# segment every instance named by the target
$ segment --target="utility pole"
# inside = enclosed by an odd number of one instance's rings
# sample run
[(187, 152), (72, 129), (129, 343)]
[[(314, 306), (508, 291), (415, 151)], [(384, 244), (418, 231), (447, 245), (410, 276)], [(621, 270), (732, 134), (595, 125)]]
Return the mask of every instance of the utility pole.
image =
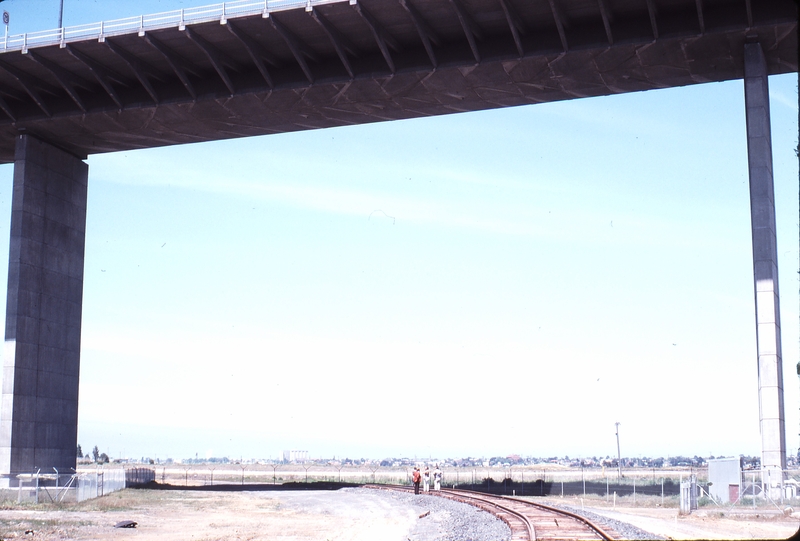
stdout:
[(618, 483), (621, 479), (621, 458), (619, 438), (619, 432), (618, 428), (621, 423), (619, 422), (615, 422), (616, 432), (617, 445), (618, 451)]

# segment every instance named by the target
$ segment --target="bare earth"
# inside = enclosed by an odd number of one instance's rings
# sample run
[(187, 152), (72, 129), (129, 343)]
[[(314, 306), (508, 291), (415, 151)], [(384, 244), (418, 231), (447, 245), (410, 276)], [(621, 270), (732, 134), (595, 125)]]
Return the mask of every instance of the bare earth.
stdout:
[(788, 539), (797, 533), (800, 526), (800, 514), (789, 517), (772, 514), (765, 516), (762, 512), (758, 517), (738, 514), (735, 518), (721, 517), (714, 511), (696, 511), (688, 516), (678, 516), (677, 510), (644, 508), (622, 509), (617, 508), (616, 512), (604, 510), (592, 510), (598, 513), (636, 526), (646, 531), (676, 540), (713, 539), (727, 540), (734, 539)]
[[(620, 507), (612, 508), (584, 505), (585, 510), (633, 525), (650, 533), (675, 540), (712, 539), (728, 540), (733, 539), (787, 539), (795, 535), (800, 527), (800, 513), (793, 513), (787, 516), (776, 509), (760, 509), (752, 510), (740, 507), (732, 511), (725, 508), (706, 508), (695, 511), (691, 515), (681, 516), (676, 508), (647, 507)], [(582, 508), (580, 503), (568, 500), (552, 499), (552, 503), (567, 503), (578, 509)]]
[[(418, 511), (409, 506), (391, 504), (384, 498), (344, 491), (332, 492), (303, 491), (297, 492), (215, 492), (126, 490), (80, 504), (73, 504), (57, 510), (0, 510), (0, 536), (3, 540), (16, 538), (58, 540), (109, 540), (124, 539), (173, 541), (198, 540), (259, 540), (348, 541), (405, 540), (418, 519)], [(137, 521), (137, 529), (114, 528), (115, 524), (127, 520)], [(26, 530), (33, 530), (35, 534), (25, 534)]]
[[(0, 510), (0, 539), (111, 540), (124, 539), (177, 541), (192, 540), (367, 541), (401, 541), (426, 539), (421, 527), (420, 508), (363, 491), (229, 492), (126, 490), (97, 499), (77, 504), (65, 504), (57, 507), (31, 506), (25, 508)], [(586, 506), (587, 510), (635, 525), (651, 533), (674, 539), (786, 539), (795, 534), (800, 526), (800, 513), (789, 516), (762, 510), (751, 515), (747, 510), (738, 510), (736, 516), (720, 516), (720, 510), (700, 510), (687, 517), (679, 517), (676, 509), (647, 507), (606, 509)], [(124, 519), (138, 522), (137, 529), (118, 529), (113, 526)]]

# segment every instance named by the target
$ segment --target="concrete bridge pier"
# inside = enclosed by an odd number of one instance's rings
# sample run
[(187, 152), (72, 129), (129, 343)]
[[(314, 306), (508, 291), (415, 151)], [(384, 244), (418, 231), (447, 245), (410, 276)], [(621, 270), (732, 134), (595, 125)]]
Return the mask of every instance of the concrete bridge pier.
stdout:
[(751, 213), (757, 343), (760, 434), (762, 441), (762, 483), (766, 494), (779, 499), (786, 463), (784, 400), (782, 372), (780, 315), (775, 211), (773, 181), (773, 168), (767, 66), (761, 45), (757, 43), (745, 43), (744, 78)]
[(76, 467), (79, 374), (88, 166), (83, 160), (31, 135), (19, 135), (16, 142), (14, 168), (5, 341), (3, 353), (2, 398), (0, 405), (0, 485), (16, 485), (15, 474), (37, 471), (53, 473), (53, 467), (64, 472)]

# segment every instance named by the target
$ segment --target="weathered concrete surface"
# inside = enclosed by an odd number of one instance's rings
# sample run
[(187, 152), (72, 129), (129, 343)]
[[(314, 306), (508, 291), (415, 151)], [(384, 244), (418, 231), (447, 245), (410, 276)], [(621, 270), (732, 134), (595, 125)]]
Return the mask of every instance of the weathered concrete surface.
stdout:
[(784, 399), (782, 373), (780, 310), (778, 282), (777, 249), (769, 97), (766, 64), (760, 43), (745, 44), (745, 75), (744, 79), (750, 192), (757, 340), (760, 428), (762, 443), (762, 470), (767, 484), (780, 483), (786, 466)]
[(80, 345), (88, 166), (78, 158), (29, 136), (18, 136), (14, 175), (5, 342), (0, 419), (0, 475), (28, 472), (55, 467), (62, 471), (75, 467), (76, 461)]

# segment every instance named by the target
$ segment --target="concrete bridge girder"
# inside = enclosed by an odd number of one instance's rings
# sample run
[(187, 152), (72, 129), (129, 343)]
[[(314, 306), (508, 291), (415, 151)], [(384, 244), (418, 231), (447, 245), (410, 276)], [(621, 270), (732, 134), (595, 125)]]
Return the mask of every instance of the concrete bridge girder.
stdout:
[(478, 110), (743, 78), (743, 47), (747, 35), (758, 35), (770, 74), (797, 71), (797, 9), (792, 0), (763, 0), (746, 10), (746, 0), (704, 0), (701, 25), (695, 0), (656, 0), (608, 4), (571, 0), (536, 0), (528, 2), (481, 0), (455, 3), (449, 0), (359, 0), (356, 10), (348, 2), (320, 3), (309, 12), (301, 8), (238, 17), (229, 14), (224, 25), (219, 20), (112, 35), (28, 48), (28, 53), (0, 50), (0, 161), (13, 161), (15, 136), (23, 130), (79, 156), (105, 152)]

